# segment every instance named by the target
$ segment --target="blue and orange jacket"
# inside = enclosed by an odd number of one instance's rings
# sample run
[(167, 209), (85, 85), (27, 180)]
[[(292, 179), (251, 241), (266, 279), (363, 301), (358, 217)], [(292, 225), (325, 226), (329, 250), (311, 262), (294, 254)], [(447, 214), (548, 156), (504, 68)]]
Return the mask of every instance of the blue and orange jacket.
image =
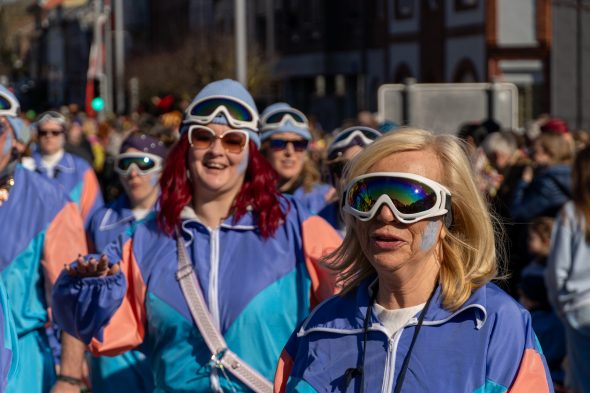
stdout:
[[(442, 307), (440, 287), (436, 290), (411, 354), (403, 386), (403, 392), (523, 392), (552, 392), (553, 388), (545, 360), (532, 329), (530, 314), (494, 284), (488, 284), (474, 292), (458, 311), (450, 312)], [(345, 391), (345, 374), (348, 368), (357, 368), (363, 344), (365, 315), (370, 301), (370, 280), (365, 280), (355, 291), (329, 299), (317, 308), (292, 335), (281, 356), (275, 379), (275, 392), (352, 392), (360, 390), (361, 376), (354, 377)], [(393, 392), (417, 323), (417, 316), (410, 319), (406, 326), (390, 337), (373, 310), (369, 325), (363, 369), (364, 392)]]
[[(310, 215), (296, 202), (290, 199), (290, 207), (285, 221), (271, 238), (265, 240), (259, 235), (253, 214), (248, 213), (235, 223), (230, 217), (219, 228), (211, 229), (202, 224), (190, 208), (185, 208), (182, 215), (182, 235), (210, 311), (229, 347), (252, 367), (271, 380), (281, 351), (291, 332), (305, 317), (311, 308), (334, 292), (333, 277), (317, 264), (318, 259), (338, 246), (341, 239), (324, 220)], [(180, 391), (209, 392), (214, 384), (228, 390), (249, 391), (236, 380), (210, 365), (210, 353), (195, 325), (176, 277), (177, 265), (177, 247), (176, 238), (164, 235), (153, 218), (136, 227), (134, 234), (124, 234), (104, 251), (111, 261), (121, 261), (121, 273), (103, 278), (76, 278), (63, 273), (53, 291), (55, 320), (68, 332), (84, 341), (96, 355), (115, 355), (143, 344), (151, 363), (157, 391)]]
[(138, 222), (135, 217), (131, 208), (129, 200), (126, 195), (122, 195), (109, 205), (98, 208), (89, 221), (87, 232), (88, 232), (89, 241), (92, 245), (89, 244), (90, 249), (100, 251), (105, 249), (109, 243), (117, 239), (120, 234), (124, 232), (132, 233), (139, 222), (153, 218), (155, 212), (152, 212), (142, 220)]
[[(84, 159), (66, 152), (55, 167), (56, 173), (52, 180), (60, 184), (71, 199), (78, 205), (86, 229), (90, 219), (96, 210), (104, 204), (102, 195), (97, 178), (92, 168)], [(32, 155), (35, 165), (35, 171), (49, 179), (47, 172), (42, 163), (40, 152), (36, 152)]]
[[(68, 198), (61, 189), (37, 174), (29, 171), (18, 165), (14, 173), (15, 184), (10, 192), (9, 198), (0, 208), (0, 262), (1, 278), (8, 296), (10, 309), (18, 337), (22, 337), (45, 326), (48, 320), (48, 297), (52, 284), (57, 278), (65, 263), (87, 252), (86, 240), (82, 222), (78, 209)], [(34, 369), (35, 364), (27, 364), (27, 370)], [(34, 354), (20, 354), (30, 356)]]

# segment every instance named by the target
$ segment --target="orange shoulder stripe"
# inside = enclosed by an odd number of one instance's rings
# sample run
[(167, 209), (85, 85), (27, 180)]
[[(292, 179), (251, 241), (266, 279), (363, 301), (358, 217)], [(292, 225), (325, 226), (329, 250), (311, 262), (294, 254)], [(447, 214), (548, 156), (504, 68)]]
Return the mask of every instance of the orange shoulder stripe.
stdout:
[(312, 282), (311, 305), (312, 308), (326, 299), (336, 293), (336, 274), (329, 269), (319, 264), (319, 259), (334, 251), (341, 244), (342, 240), (336, 231), (325, 220), (318, 216), (311, 216), (302, 223), (302, 231), (303, 245), (306, 265)]
[(145, 307), (146, 287), (137, 262), (132, 250), (132, 240), (128, 239), (123, 248), (122, 261), (120, 261), (121, 272), (125, 275), (128, 287), (125, 296), (121, 305), (105, 328), (103, 334), (103, 343), (94, 337), (89, 347), (92, 353), (98, 356), (102, 355), (113, 356), (127, 351), (134, 348), (143, 342), (145, 334), (145, 326), (146, 318)]
[(284, 393), (286, 390), (286, 386), (294, 364), (293, 360), (286, 350), (283, 350), (280, 357), (275, 374), (274, 383), (274, 393)]
[(526, 349), (520, 364), (518, 373), (513, 384), (508, 391), (511, 393), (530, 393), (528, 392), (542, 393), (549, 392), (548, 379), (545, 370), (543, 362), (539, 353), (533, 349)]

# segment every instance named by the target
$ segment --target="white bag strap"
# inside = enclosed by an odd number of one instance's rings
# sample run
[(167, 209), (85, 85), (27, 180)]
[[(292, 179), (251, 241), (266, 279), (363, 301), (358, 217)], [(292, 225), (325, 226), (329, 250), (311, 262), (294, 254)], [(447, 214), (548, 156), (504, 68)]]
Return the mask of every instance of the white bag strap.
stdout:
[(187, 256), (184, 241), (178, 229), (176, 229), (178, 256), (178, 270), (175, 276), (179, 282), (193, 318), (207, 346), (212, 354), (211, 359), (212, 364), (216, 367), (228, 371), (243, 383), (255, 392), (260, 393), (273, 392), (273, 386), (267, 379), (251, 367), (228, 348), (226, 343), (223, 337), (216, 327), (205, 303), (204, 297), (195, 274)]

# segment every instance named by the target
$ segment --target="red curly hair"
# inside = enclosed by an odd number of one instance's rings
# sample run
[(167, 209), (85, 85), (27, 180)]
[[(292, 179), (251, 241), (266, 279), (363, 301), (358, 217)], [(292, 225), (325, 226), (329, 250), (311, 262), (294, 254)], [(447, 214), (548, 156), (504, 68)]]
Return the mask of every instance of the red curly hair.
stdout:
[[(254, 142), (249, 141), (249, 160), (243, 185), (234, 202), (232, 210), (235, 223), (247, 212), (250, 205), (255, 215), (260, 235), (264, 238), (272, 237), (285, 217), (285, 213), (280, 205), (280, 194), (277, 189), (277, 175), (268, 162), (259, 151)], [(170, 152), (166, 160), (160, 181), (161, 193), (159, 202), (160, 208), (157, 218), (160, 227), (166, 234), (170, 235), (174, 232), (174, 228), (180, 223), (180, 214), (182, 210), (192, 199), (192, 187), (187, 175), (189, 145), (188, 138), (184, 137), (180, 139)]]

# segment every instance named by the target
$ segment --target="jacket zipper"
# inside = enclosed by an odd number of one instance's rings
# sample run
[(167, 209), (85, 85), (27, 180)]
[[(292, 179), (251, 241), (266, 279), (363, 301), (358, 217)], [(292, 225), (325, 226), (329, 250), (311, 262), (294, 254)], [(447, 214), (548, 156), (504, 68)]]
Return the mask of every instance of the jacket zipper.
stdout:
[(417, 324), (417, 319), (414, 317), (409, 320), (406, 324), (395, 333), (392, 337), (388, 338), (388, 349), (382, 387), (382, 393), (389, 393), (393, 392), (395, 372), (397, 351), (400, 339), (402, 334), (406, 327), (412, 326)]

